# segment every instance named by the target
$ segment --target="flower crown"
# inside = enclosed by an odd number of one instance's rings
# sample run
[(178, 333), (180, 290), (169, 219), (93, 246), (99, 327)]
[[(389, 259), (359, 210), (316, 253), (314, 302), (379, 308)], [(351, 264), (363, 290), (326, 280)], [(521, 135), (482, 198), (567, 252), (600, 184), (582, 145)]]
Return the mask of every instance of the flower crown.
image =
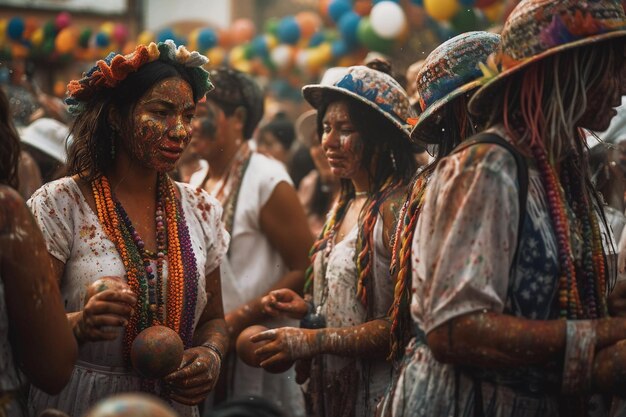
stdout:
[(89, 101), (97, 92), (103, 89), (114, 89), (130, 74), (136, 71), (145, 64), (159, 60), (172, 64), (177, 63), (187, 68), (195, 91), (199, 91), (201, 97), (213, 88), (208, 72), (201, 67), (208, 62), (208, 58), (195, 51), (190, 52), (183, 46), (177, 46), (171, 39), (157, 44), (153, 43), (147, 45), (138, 45), (133, 53), (126, 55), (111, 53), (103, 60), (99, 60), (88, 72), (83, 74), (83, 78), (70, 81), (67, 87), (67, 97), (64, 102), (69, 106), (70, 113), (79, 114), (84, 110), (85, 102)]

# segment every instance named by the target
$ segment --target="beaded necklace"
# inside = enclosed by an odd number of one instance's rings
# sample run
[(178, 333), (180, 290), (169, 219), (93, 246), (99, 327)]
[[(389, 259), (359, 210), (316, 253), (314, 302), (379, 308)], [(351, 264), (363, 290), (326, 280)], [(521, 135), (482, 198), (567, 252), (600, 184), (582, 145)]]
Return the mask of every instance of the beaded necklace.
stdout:
[[(112, 192), (107, 178), (102, 176), (92, 182), (92, 190), (99, 220), (106, 234), (115, 245), (124, 265), (128, 284), (137, 298), (137, 304), (125, 330), (123, 352), (128, 361), (132, 343), (139, 332), (150, 326), (165, 325), (178, 332), (187, 348), (192, 346), (193, 327), (197, 297), (198, 274), (196, 261), (181, 203), (167, 174), (159, 174), (157, 182), (157, 201), (155, 215), (157, 249), (156, 253), (146, 250), (144, 242), (137, 232), (122, 205)], [(167, 284), (165, 284), (164, 267), (167, 258)], [(154, 260), (156, 268), (151, 265)]]

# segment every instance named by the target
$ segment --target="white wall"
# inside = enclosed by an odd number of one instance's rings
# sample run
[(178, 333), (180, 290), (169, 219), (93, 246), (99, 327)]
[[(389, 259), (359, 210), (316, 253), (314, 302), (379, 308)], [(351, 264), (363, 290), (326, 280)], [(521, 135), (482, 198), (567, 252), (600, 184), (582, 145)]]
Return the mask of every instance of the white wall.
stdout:
[(144, 8), (144, 28), (148, 30), (159, 30), (176, 22), (185, 20), (190, 21), (203, 21), (221, 28), (225, 28), (230, 25), (231, 17), (231, 0), (143, 0)]

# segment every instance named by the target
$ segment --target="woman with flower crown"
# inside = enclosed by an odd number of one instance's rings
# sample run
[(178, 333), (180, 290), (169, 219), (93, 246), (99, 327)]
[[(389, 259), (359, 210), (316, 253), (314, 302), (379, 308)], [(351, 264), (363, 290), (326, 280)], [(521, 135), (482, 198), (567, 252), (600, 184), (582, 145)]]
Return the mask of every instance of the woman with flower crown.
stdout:
[[(78, 80), (68, 85), (70, 110), (77, 116), (72, 127), (73, 141), (69, 151), (70, 176), (48, 184), (32, 195), (29, 205), (44, 234), (74, 334), (80, 345), (79, 358), (67, 387), (58, 396), (50, 396), (36, 389), (31, 390), (30, 406), (34, 415), (46, 408), (55, 408), (74, 416), (81, 416), (96, 401), (112, 394), (143, 390), (163, 396), (183, 416), (198, 416), (197, 406), (216, 383), (227, 342), (221, 297), (219, 264), (226, 251), (229, 238), (222, 225), (220, 204), (206, 193), (172, 181), (168, 176), (190, 140), (191, 122), (197, 103), (211, 87), (207, 72), (200, 67), (208, 61), (201, 55), (168, 42), (138, 46), (133, 54), (125, 56), (111, 54)], [(176, 331), (184, 343), (184, 355), (179, 369), (158, 381), (141, 378), (130, 366), (130, 347), (139, 332), (154, 325), (166, 326)], [(122, 282), (86, 299), (87, 286), (102, 276), (118, 276)]]
[(417, 170), (409, 139), (408, 119), (414, 115), (405, 91), (388, 73), (388, 65), (374, 63), (385, 72), (364, 66), (350, 67), (333, 83), (304, 86), (302, 95), (318, 110), (317, 123), (319, 136), (333, 175), (341, 180), (341, 193), (313, 249), (306, 290), (308, 302), (289, 290), (272, 291), (264, 299), (265, 310), (272, 314), (284, 314), (302, 320), (299, 328), (285, 327), (264, 332), (252, 337), (253, 341), (268, 340), (267, 344), (255, 351), (265, 367), (296, 361), (297, 382), (306, 384), (307, 415), (325, 417), (371, 416), (390, 379), (392, 365), (385, 360), (389, 352), (389, 321), (385, 318), (393, 297), (393, 283), (389, 276), (391, 241), (400, 207), (410, 179)]
[(559, 417), (607, 415), (607, 405), (597, 393), (626, 395), (626, 320), (613, 317), (609, 295), (616, 281), (615, 254), (598, 196), (590, 181), (584, 136), (579, 129), (606, 130), (625, 91), (623, 78), (626, 19), (622, 5), (618, 0), (575, 1), (522, 0), (510, 15), (503, 28), (499, 51), (480, 66), (485, 74), (484, 84), (469, 101), (469, 111), (489, 119), (487, 133), (501, 137), (525, 157), (522, 165), (504, 148), (487, 142), (463, 148), (440, 161), (427, 188), (412, 245), (413, 294), (410, 313), (425, 336), (413, 359), (411, 374), (405, 373), (405, 383), (395, 390), (403, 393), (405, 408), (398, 404), (395, 415), (417, 417), (436, 416)]

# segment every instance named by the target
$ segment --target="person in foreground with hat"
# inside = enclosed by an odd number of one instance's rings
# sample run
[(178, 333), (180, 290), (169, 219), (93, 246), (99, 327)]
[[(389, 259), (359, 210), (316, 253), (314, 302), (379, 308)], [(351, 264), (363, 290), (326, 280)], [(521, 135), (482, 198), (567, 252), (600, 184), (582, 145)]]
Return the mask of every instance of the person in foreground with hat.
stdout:
[(504, 25), (499, 54), (480, 66), (488, 78), (469, 103), (470, 112), (490, 118), (488, 133), (501, 137), (525, 156), (525, 164), (500, 145), (485, 143), (467, 147), (440, 161), (428, 187), (412, 245), (413, 291), (411, 310), (418, 326), (425, 332), (428, 349), (424, 349), (420, 373), (414, 375), (411, 404), (403, 416), (571, 416), (606, 415), (606, 408), (596, 392), (625, 394), (626, 356), (626, 319), (611, 318), (607, 296), (615, 283), (615, 256), (596, 193), (589, 181), (584, 138), (577, 128), (606, 130), (625, 87), (622, 77), (626, 16), (619, 0), (579, 1), (521, 0)]
[[(285, 167), (279, 162), (252, 150), (248, 142), (263, 115), (263, 93), (252, 76), (230, 68), (220, 68), (210, 72), (216, 88), (207, 94), (205, 102), (199, 104), (196, 113), (197, 118), (214, 117), (216, 127), (215, 132), (203, 141), (201, 156), (209, 162), (209, 171), (203, 178), (193, 175), (191, 184), (203, 188), (222, 203), (224, 223), (232, 238), (222, 273), (224, 308), (229, 334), (233, 341), (249, 326), (260, 324), (269, 327), (284, 326), (287, 322), (277, 320), (263, 312), (260, 298), (270, 290), (285, 287), (300, 291), (304, 282), (304, 272), (308, 264), (307, 254), (313, 240), (307, 225), (305, 214)], [(277, 375), (247, 365), (232, 354), (222, 375), (226, 384), (219, 386), (215, 393), (217, 402), (223, 400), (222, 388), (226, 388), (226, 398), (261, 396), (287, 409), (297, 411), (302, 409), (302, 396), (297, 385), (293, 383), (294, 375), (293, 370)]]
[(0, 89), (0, 384), (1, 388), (0, 415), (11, 417), (24, 417), (28, 415), (25, 407), (28, 383), (51, 394), (59, 392), (68, 381), (77, 355), (77, 345), (67, 320), (58, 288), (42, 235), (24, 202), (16, 190), (18, 162), (20, 151), (20, 141), (10, 119), (8, 99)]
[[(136, 391), (148, 391), (168, 399), (181, 416), (198, 416), (197, 404), (203, 400), (216, 382), (228, 343), (221, 299), (220, 264), (228, 246), (229, 237), (222, 224), (220, 203), (206, 193), (181, 183), (175, 183), (168, 176), (190, 140), (192, 120), (197, 102), (211, 87), (207, 73), (201, 67), (208, 59), (169, 40), (160, 44), (140, 45), (128, 56), (109, 54), (80, 79), (70, 82), (67, 102), (76, 118), (72, 127), (73, 142), (70, 148), (68, 165), (71, 176), (49, 183), (37, 191), (28, 202), (43, 232), (75, 337), (80, 344), (79, 359), (68, 385), (58, 396), (50, 396), (36, 389), (31, 390), (29, 405), (33, 415), (47, 408), (56, 408), (72, 416), (81, 416), (97, 401), (110, 395)], [(139, 333), (154, 326), (165, 326), (176, 331), (185, 347), (180, 367), (161, 379), (149, 379), (131, 368), (131, 347)], [(151, 362), (178, 359), (160, 356), (155, 352)]]
[(424, 196), (433, 173), (441, 160), (452, 152), (464, 140), (483, 129), (485, 121), (468, 113), (467, 102), (480, 86), (482, 74), (477, 63), (486, 60), (489, 55), (496, 51), (501, 36), (485, 32), (467, 32), (445, 42), (429, 54), (416, 77), (415, 93), (419, 98), (420, 114), (411, 133), (411, 140), (433, 150), (434, 158), (433, 162), (417, 173), (413, 181), (412, 187), (403, 206), (395, 236), (391, 266), (391, 274), (396, 285), (393, 303), (389, 313), (392, 322), (390, 360), (400, 361), (388, 394), (380, 407), (382, 415), (402, 415), (407, 410), (413, 410), (412, 402), (414, 394), (411, 390), (419, 385), (413, 385), (414, 374), (419, 374), (425, 346), (424, 333), (413, 325), (410, 310), (412, 282), (411, 263), (411, 248), (417, 220), (424, 205)]
[(311, 265), (305, 291), (309, 294), (308, 303), (291, 291), (286, 290), (272, 291), (264, 300), (266, 309), (273, 314), (283, 314), (302, 319), (300, 328), (288, 327), (266, 331), (250, 338), (255, 342), (265, 340), (270, 342), (256, 351), (263, 367), (298, 360), (298, 382), (308, 381), (305, 392), (308, 414), (322, 417), (343, 416), (371, 416), (391, 377), (391, 364), (385, 361), (389, 350), (389, 321), (385, 318), (393, 297), (393, 283), (389, 278), (391, 242), (399, 210), (408, 184), (416, 169), (411, 149), (407, 119), (414, 116), (407, 94), (388, 73), (362, 66), (347, 68), (347, 73), (331, 84), (308, 85), (303, 88), (303, 96), (318, 112), (318, 132), (333, 175), (341, 179), (341, 192), (318, 240), (312, 248)]

